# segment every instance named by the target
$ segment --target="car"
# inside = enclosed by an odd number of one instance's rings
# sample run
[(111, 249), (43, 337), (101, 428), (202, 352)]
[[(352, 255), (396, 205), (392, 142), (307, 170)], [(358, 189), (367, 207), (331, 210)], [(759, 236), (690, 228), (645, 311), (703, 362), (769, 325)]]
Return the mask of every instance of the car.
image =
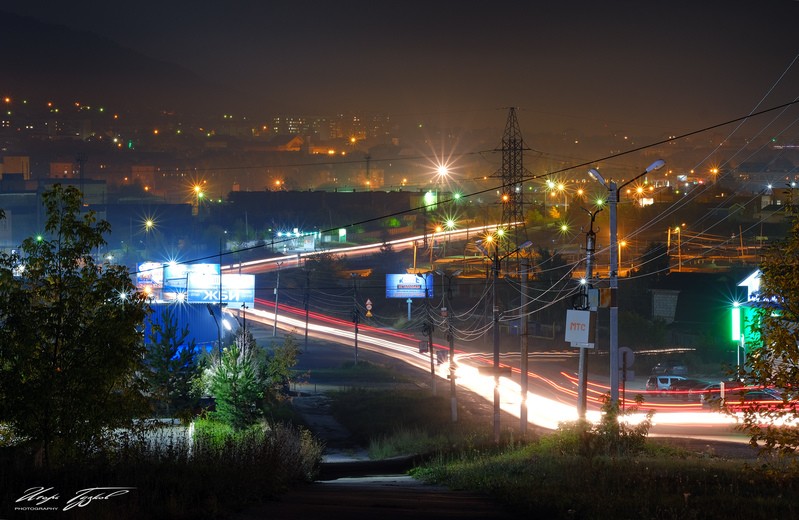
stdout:
[(670, 385), (669, 392), (671, 394), (675, 397), (685, 400), (691, 400), (693, 397), (692, 390), (708, 387), (709, 383), (707, 381), (690, 378), (673, 380)]
[(738, 389), (742, 388), (743, 384), (739, 381), (735, 380), (729, 380), (721, 382), (715, 383), (709, 383), (703, 387), (692, 388), (688, 390), (689, 400), (698, 401), (704, 406), (708, 407), (714, 405), (718, 406), (721, 395), (721, 384), (723, 383), (726, 396), (732, 395)]
[(673, 384), (678, 381), (683, 381), (687, 378), (681, 376), (669, 375), (653, 375), (648, 378), (645, 388), (649, 391), (662, 392), (671, 390)]
[(725, 399), (724, 406), (727, 411), (737, 412), (738, 411), (779, 408), (783, 403), (782, 397), (779, 392), (769, 388), (759, 388), (749, 389), (744, 388), (735, 392), (728, 393)]
[(651, 373), (653, 375), (664, 375), (666, 374), (686, 376), (688, 372), (687, 368), (683, 363), (673, 362), (659, 362), (652, 368)]

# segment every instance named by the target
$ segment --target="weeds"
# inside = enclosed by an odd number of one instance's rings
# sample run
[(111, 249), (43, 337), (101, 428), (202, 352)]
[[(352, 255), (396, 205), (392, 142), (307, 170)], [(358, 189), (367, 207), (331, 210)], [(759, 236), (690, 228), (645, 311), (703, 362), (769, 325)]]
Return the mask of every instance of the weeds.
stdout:
[(2, 508), (12, 507), (25, 490), (37, 486), (52, 487), (66, 497), (80, 489), (99, 486), (128, 486), (136, 489), (112, 504), (92, 504), (88, 507), (67, 512), (67, 517), (122, 520), (130, 518), (212, 518), (224, 515), (247, 504), (277, 496), (291, 484), (313, 480), (318, 470), (322, 448), (307, 431), (283, 424), (262, 423), (239, 432), (218, 423), (203, 420), (195, 423), (193, 431), (181, 426), (169, 426), (151, 430), (145, 434), (123, 437), (114, 450), (97, 453), (89, 460), (65, 462), (49, 470), (32, 466), (30, 454), (22, 450), (2, 451), (3, 460), (0, 484), (2, 490)]

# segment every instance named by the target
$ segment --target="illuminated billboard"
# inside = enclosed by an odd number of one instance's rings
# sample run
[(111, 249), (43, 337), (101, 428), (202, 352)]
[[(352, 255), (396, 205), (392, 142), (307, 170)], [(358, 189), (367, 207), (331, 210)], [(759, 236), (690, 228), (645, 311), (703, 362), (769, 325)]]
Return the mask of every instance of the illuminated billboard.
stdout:
[(187, 290), (187, 281), (189, 273), (196, 273), (212, 275), (220, 275), (220, 264), (164, 264), (163, 269), (163, 300), (170, 300), (179, 299), (178, 294), (182, 293), (185, 294)]
[(143, 290), (145, 286), (150, 286), (151, 289), (161, 289), (163, 282), (163, 264), (159, 262), (144, 262), (137, 265), (136, 280), (137, 289)]
[(254, 290), (255, 276), (250, 274), (222, 274), (220, 287), (220, 275), (197, 272), (189, 272), (187, 276), (187, 287), (186, 294), (188, 303), (220, 303), (227, 304), (230, 308), (239, 307), (244, 304), (250, 307), (254, 306)]
[(433, 298), (433, 273), (425, 274), (386, 274), (386, 298)]

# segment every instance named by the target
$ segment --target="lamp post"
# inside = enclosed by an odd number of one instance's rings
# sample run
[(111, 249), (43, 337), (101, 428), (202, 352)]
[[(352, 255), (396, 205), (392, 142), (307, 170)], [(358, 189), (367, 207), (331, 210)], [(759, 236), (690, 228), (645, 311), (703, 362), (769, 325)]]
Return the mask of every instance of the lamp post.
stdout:
[(614, 403), (618, 403), (619, 393), (619, 358), (618, 331), (618, 302), (617, 298), (618, 282), (618, 268), (617, 211), (617, 205), (619, 201), (619, 190), (643, 176), (664, 166), (665, 162), (659, 158), (649, 166), (645, 171), (619, 186), (612, 180), (606, 181), (596, 169), (590, 169), (588, 173), (594, 179), (604, 186), (608, 191), (608, 203), (610, 207), (610, 264), (609, 268), (610, 290), (610, 326), (609, 351), (610, 365), (610, 400)]
[(451, 287), (452, 279), (461, 274), (462, 270), (459, 269), (448, 275), (444, 272), (438, 269), (436, 273), (447, 279), (447, 287), (444, 293), (444, 304), (442, 309), (442, 313), (446, 319), (447, 337), (449, 349), (449, 365), (450, 387), (451, 414), (452, 422), (457, 422), (458, 418), (457, 413), (456, 380), (456, 371), (454, 355), (454, 335), (450, 315), (449, 302), (451, 299)]
[[(222, 348), (221, 339), (221, 330), (219, 322), (214, 312), (212, 305), (209, 303), (207, 303), (206, 306), (209, 313), (213, 318), (215, 322), (217, 328), (218, 334), (218, 341), (217, 345), (219, 354), (221, 359)], [(220, 311), (221, 313), (221, 306)]]
[(494, 380), (493, 403), (493, 428), (494, 442), (498, 443), (500, 439), (500, 412), (499, 371), (499, 360), (500, 356), (499, 347), (499, 308), (496, 295), (496, 290), (498, 282), (498, 276), (501, 261), (513, 254), (532, 245), (532, 241), (527, 241), (500, 258), (498, 251), (499, 244), (497, 240), (491, 240), (494, 244), (493, 258), (488, 250), (481, 245), (477, 244), (478, 249), (486, 256), (493, 259), (492, 276), (493, 330), (493, 368)]

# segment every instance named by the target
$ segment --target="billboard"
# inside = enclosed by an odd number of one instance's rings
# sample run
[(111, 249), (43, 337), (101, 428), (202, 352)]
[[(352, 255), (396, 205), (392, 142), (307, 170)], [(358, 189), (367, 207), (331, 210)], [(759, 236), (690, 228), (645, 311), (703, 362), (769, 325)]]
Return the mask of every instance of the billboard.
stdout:
[(419, 274), (409, 274), (386, 274), (386, 298), (433, 298), (433, 273)]
[(254, 303), (254, 292), (255, 276), (250, 274), (222, 274), (220, 287), (220, 275), (200, 272), (188, 272), (187, 277), (187, 285), (186, 294), (188, 303), (220, 303), (227, 304), (230, 308), (239, 307), (244, 304), (253, 307)]
[(159, 262), (142, 262), (137, 265), (136, 280), (136, 285), (138, 289), (143, 290), (145, 286), (149, 286), (152, 289), (161, 289), (163, 282), (163, 264)]
[(187, 281), (189, 273), (200, 273), (212, 275), (220, 275), (220, 264), (174, 264), (170, 263), (163, 266), (163, 300), (170, 300), (178, 299), (178, 293), (186, 293), (187, 289)]

